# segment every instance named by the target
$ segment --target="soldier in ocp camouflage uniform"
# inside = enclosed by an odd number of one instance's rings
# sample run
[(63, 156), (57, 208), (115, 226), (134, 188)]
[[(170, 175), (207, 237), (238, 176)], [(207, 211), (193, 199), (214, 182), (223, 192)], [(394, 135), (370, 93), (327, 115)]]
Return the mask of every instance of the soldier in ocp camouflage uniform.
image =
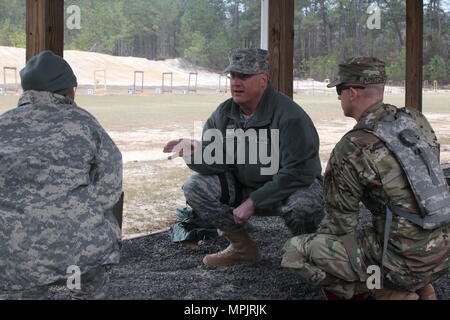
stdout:
[(70, 266), (77, 266), (81, 273), (81, 290), (73, 289), (72, 298), (105, 299), (108, 295), (106, 266), (120, 261), (120, 228), (110, 210), (119, 199), (122, 189), (122, 162), (121, 153), (106, 132), (92, 115), (77, 106), (74, 101), (74, 89), (77, 85), (76, 78), (66, 61), (49, 51), (44, 51), (31, 59), (20, 73), (24, 92), (20, 98), (17, 107), (0, 116), (0, 299), (46, 299), (50, 284), (59, 283), (66, 284), (67, 278), (75, 274), (68, 272)]
[[(325, 217), (316, 233), (292, 238), (284, 245), (282, 265), (298, 274), (302, 279), (316, 286), (323, 287), (328, 298), (337, 297), (348, 299), (368, 291), (366, 284), (369, 266), (380, 266), (382, 261), (384, 231), (386, 219), (386, 208), (379, 203), (389, 203), (417, 216), (419, 212), (415, 198), (405, 174), (395, 156), (379, 138), (372, 133), (357, 129), (345, 135), (332, 152), (326, 171), (325, 180)], [(430, 283), (449, 271), (449, 222), (433, 230), (426, 230), (404, 218), (394, 214), (383, 265), (384, 289), (374, 291), (375, 299), (435, 299), (434, 290)], [(328, 86), (336, 86), (343, 110), (346, 116), (355, 118), (358, 122), (357, 127), (376, 123), (387, 116), (396, 114), (398, 108), (383, 103), (384, 84), (386, 79), (384, 63), (374, 58), (354, 58), (340, 65), (338, 79)], [(427, 143), (439, 159), (439, 145), (433, 130), (423, 115), (414, 109), (408, 111), (418, 125)], [(358, 230), (359, 202), (363, 202), (373, 215), (373, 227)]]
[[(307, 114), (294, 102), (289, 98), (275, 90), (269, 80), (269, 56), (267, 50), (253, 49), (235, 49), (230, 54), (230, 66), (223, 72), (229, 74), (232, 97), (220, 105), (207, 121), (203, 133), (203, 140), (200, 146), (190, 139), (180, 139), (171, 141), (165, 146), (164, 151), (174, 153), (169, 159), (182, 155), (190, 168), (198, 173), (189, 178), (184, 185), (183, 189), (187, 202), (201, 219), (223, 231), (231, 245), (225, 250), (215, 254), (208, 255), (202, 260), (205, 264), (213, 266), (230, 266), (237, 263), (259, 261), (261, 257), (257, 245), (249, 236), (243, 226), (253, 215), (278, 215), (284, 218), (287, 225), (294, 234), (314, 232), (322, 218), (323, 200), (323, 187), (319, 154), (319, 138), (313, 123)], [(223, 157), (220, 162), (208, 163), (201, 157), (213, 143), (205, 137), (213, 129), (219, 131), (223, 140)], [(267, 169), (272, 164), (263, 163), (259, 157), (256, 164), (248, 160), (253, 156), (252, 147), (269, 149), (273, 161), (279, 164), (271, 173), (263, 174), (263, 169)], [(256, 132), (257, 136), (245, 138), (245, 161), (239, 162), (238, 156), (239, 152), (235, 145), (237, 132), (246, 133)], [(279, 132), (279, 144), (272, 136), (272, 132)], [(195, 152), (199, 152), (201, 161), (196, 163)], [(191, 148), (196, 151), (191, 155)]]

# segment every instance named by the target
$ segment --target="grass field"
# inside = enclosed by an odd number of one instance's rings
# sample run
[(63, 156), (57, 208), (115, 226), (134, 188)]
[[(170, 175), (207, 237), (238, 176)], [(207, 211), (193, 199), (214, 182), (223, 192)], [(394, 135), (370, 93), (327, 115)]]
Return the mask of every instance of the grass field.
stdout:
[[(94, 115), (110, 134), (122, 152), (124, 160), (124, 189), (126, 198), (124, 206), (124, 233), (125, 237), (159, 230), (169, 226), (174, 222), (176, 208), (185, 205), (181, 187), (182, 183), (191, 173), (180, 158), (169, 162), (161, 151), (166, 141), (174, 138), (194, 136), (194, 121), (204, 122), (219, 103), (227, 99), (227, 95), (174, 95), (132, 96), (81, 96), (76, 99), (78, 105), (86, 109)], [(343, 134), (354, 126), (355, 120), (343, 117), (339, 102), (335, 95), (320, 96), (304, 95), (296, 95), (295, 99), (307, 112), (315, 123), (321, 139), (321, 160), (324, 167), (331, 151)], [(441, 162), (450, 162), (450, 94), (426, 94), (424, 96), (424, 110), (436, 132), (442, 147)], [(18, 96), (0, 96), (0, 114), (17, 105)], [(387, 95), (385, 101), (401, 107), (404, 103), (404, 97), (400, 95)]]

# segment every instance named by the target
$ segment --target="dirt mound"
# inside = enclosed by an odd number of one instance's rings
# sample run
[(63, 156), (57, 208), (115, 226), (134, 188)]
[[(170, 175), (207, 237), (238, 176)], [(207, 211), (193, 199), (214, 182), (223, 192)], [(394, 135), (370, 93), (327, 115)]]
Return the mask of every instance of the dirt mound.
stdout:
[[(162, 73), (172, 73), (172, 82), (173, 86), (186, 86), (187, 88), (190, 73), (197, 73), (197, 82), (198, 86), (207, 87), (217, 87), (219, 82), (219, 74), (194, 66), (188, 64), (181, 59), (170, 59), (162, 61), (154, 61), (143, 58), (129, 57), (118, 57), (100, 53), (66, 50), (64, 53), (64, 57), (72, 67), (78, 79), (79, 85), (94, 85), (94, 72), (106, 70), (106, 84), (116, 86), (132, 86), (134, 82), (134, 71), (144, 71), (144, 86), (162, 86)], [(25, 49), (21, 48), (8, 47), (0, 46), (0, 79), (3, 83), (3, 67), (13, 67), (17, 68), (17, 78), (20, 83), (20, 79), (18, 73), (25, 65)], [(14, 71), (8, 69), (6, 72), (7, 79), (7, 83), (14, 83)], [(99, 85), (104, 83), (104, 77), (102, 72), (97, 72), (96, 78)], [(170, 84), (170, 76), (166, 75), (165, 84)], [(195, 76), (191, 76), (191, 85), (195, 85)], [(138, 82), (141, 78), (141, 75), (137, 75)]]

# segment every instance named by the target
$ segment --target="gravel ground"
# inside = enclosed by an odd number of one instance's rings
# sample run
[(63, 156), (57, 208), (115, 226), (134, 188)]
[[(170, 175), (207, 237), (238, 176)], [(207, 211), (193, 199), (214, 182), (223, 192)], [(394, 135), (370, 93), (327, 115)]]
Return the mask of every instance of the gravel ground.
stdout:
[[(251, 219), (250, 234), (258, 243), (263, 255), (263, 260), (257, 263), (236, 265), (228, 268), (218, 268), (206, 266), (202, 262), (204, 255), (218, 251), (226, 247), (228, 243), (224, 238), (217, 238), (203, 243), (195, 250), (171, 243), (168, 232), (123, 241), (121, 264), (113, 267), (109, 272), (114, 293), (114, 299), (137, 300), (322, 300), (323, 296), (319, 290), (308, 285), (288, 270), (280, 267), (280, 250), (290, 235), (281, 218), (277, 217), (255, 217)], [(450, 287), (448, 275), (435, 282), (434, 285), (439, 299), (450, 300)], [(53, 287), (51, 299), (68, 299), (61, 287)], [(370, 219), (367, 213), (362, 213), (363, 224), (369, 223)]]

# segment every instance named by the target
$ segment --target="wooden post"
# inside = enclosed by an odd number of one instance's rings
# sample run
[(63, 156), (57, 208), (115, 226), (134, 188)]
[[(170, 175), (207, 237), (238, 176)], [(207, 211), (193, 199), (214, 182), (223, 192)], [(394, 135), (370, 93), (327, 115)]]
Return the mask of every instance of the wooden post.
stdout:
[(423, 57), (423, 0), (406, 0), (406, 24), (407, 22), (406, 31), (406, 99), (405, 106), (422, 111), (422, 103)]
[(292, 98), (293, 96), (293, 64), (294, 32), (294, 0), (271, 0), (269, 3), (269, 45), (271, 78), (274, 88)]
[(58, 55), (63, 56), (64, 44), (64, 0), (26, 0), (26, 44), (27, 42), (26, 57), (27, 62), (32, 57), (45, 50), (50, 50)]

